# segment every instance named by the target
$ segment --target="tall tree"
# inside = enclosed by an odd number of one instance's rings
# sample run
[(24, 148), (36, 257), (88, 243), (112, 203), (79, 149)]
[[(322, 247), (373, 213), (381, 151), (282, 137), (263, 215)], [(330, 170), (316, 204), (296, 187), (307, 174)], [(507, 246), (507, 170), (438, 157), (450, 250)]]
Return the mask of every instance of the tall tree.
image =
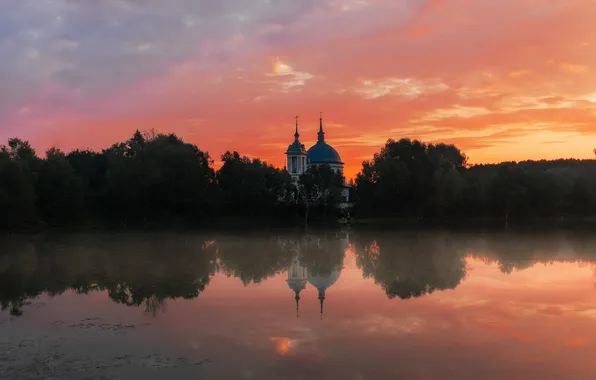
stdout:
[(92, 218), (103, 217), (105, 210), (105, 179), (107, 168), (107, 160), (106, 155), (100, 152), (95, 152), (88, 149), (82, 150), (77, 149), (70, 152), (66, 157), (82, 184), (87, 216)]
[(26, 224), (35, 221), (35, 207), (36, 197), (35, 188), (31, 180), (31, 174), (28, 170), (27, 166), (17, 160), (12, 160), (6, 151), (0, 150), (0, 211), (0, 229), (9, 229), (22, 227)]
[(125, 221), (156, 221), (176, 217), (196, 217), (209, 214), (214, 176), (214, 171), (211, 166), (212, 162), (208, 154), (200, 150), (194, 145), (185, 143), (174, 134), (167, 135), (157, 134), (153, 140), (145, 140), (141, 133), (136, 133), (129, 141), (114, 145), (105, 152), (108, 162), (108, 169), (106, 173), (106, 193), (113, 214)]
[(297, 185), (297, 201), (304, 207), (305, 223), (308, 224), (310, 214), (313, 209), (319, 210), (323, 216), (327, 216), (331, 214), (335, 214), (337, 204), (340, 200), (341, 193), (343, 189), (344, 179), (343, 175), (335, 171), (328, 164), (311, 166), (306, 172), (299, 177)]
[(384, 215), (406, 215), (417, 216), (442, 214), (455, 204), (460, 197), (463, 186), (461, 175), (467, 164), (467, 158), (456, 146), (443, 144), (429, 145), (417, 140), (403, 139), (397, 141), (389, 139), (379, 153), (375, 154), (372, 160), (363, 162), (363, 167), (356, 179), (356, 188), (357, 198), (360, 202), (357, 210), (361, 213), (372, 213)]
[(41, 168), (37, 185), (38, 199), (38, 209), (41, 217), (45, 220), (53, 224), (67, 224), (79, 221), (83, 215), (84, 206), (84, 199), (83, 184), (63, 152), (55, 148), (51, 148), (46, 153), (46, 157)]
[(37, 198), (35, 189), (42, 160), (37, 156), (35, 151), (28, 142), (17, 138), (12, 138), (8, 140), (8, 144), (0, 146), (0, 211), (0, 220), (5, 228), (20, 227), (36, 221), (36, 212), (35, 203)]
[(221, 159), (223, 164), (216, 174), (217, 183), (219, 187), (223, 211), (229, 213), (256, 215), (272, 215), (278, 207), (280, 202), (287, 198), (292, 187), (291, 178), (287, 172), (278, 169), (258, 159), (251, 159), (236, 152), (227, 152), (222, 155)]

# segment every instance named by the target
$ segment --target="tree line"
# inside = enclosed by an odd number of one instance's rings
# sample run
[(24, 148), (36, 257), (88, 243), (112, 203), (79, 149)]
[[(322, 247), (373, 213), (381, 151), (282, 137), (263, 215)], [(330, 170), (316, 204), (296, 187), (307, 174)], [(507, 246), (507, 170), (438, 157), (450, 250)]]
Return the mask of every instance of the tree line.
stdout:
[(358, 174), (355, 183), (356, 190), (355, 213), (362, 216), (401, 216), (421, 218), (451, 218), (455, 219), (486, 218), (512, 220), (523, 220), (541, 218), (577, 217), (582, 218), (596, 216), (596, 160), (565, 159), (515, 162), (504, 162), (497, 164), (469, 165), (465, 154), (453, 145), (437, 144), (426, 144), (417, 140), (403, 139), (396, 141), (390, 139), (372, 159), (363, 163), (362, 171)]
[[(100, 151), (78, 149), (67, 153), (55, 148), (50, 149), (40, 158), (28, 142), (14, 137), (0, 148), (0, 229), (15, 229), (48, 225), (58, 226), (102, 223), (127, 226), (175, 223), (206, 223), (233, 218), (264, 219), (294, 223), (300, 221), (335, 219), (342, 215), (334, 205), (339, 199), (344, 178), (325, 165), (311, 168), (294, 183), (289, 173), (258, 159), (242, 156), (237, 152), (226, 152), (221, 157), (222, 165), (217, 171), (209, 154), (173, 134), (143, 133), (136, 131), (131, 138)], [(465, 154), (454, 145), (430, 144), (411, 139), (390, 140), (372, 159), (365, 161), (351, 188), (352, 207), (349, 212), (352, 217), (452, 218), (457, 219), (482, 218), (513, 219), (593, 216), (596, 212), (596, 160), (569, 160), (510, 162), (490, 165), (469, 165)]]
[(315, 210), (313, 215), (323, 217), (334, 215), (336, 210), (332, 205), (339, 195), (343, 178), (327, 166), (310, 169), (296, 184), (287, 172), (258, 159), (251, 159), (236, 152), (226, 152), (221, 156), (222, 166), (216, 171), (211, 156), (196, 146), (185, 142), (174, 134), (142, 133), (137, 130), (129, 140), (117, 143), (100, 152), (78, 149), (67, 153), (55, 148), (48, 149), (44, 158), (39, 157), (28, 142), (17, 138), (10, 139), (6, 145), (0, 147), (0, 229), (13, 229), (44, 225), (67, 226), (89, 223), (103, 223), (129, 226), (176, 223), (211, 223), (215, 220), (238, 217), (243, 218), (261, 218), (291, 221), (304, 217), (306, 210)]

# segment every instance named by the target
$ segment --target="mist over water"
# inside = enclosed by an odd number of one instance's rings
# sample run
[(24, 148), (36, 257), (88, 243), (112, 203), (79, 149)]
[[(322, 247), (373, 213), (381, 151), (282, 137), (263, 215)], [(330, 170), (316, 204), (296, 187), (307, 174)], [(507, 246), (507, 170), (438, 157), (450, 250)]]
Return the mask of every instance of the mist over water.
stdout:
[(563, 231), (539, 231), (520, 233), (500, 231), (478, 232), (340, 230), (305, 234), (293, 231), (259, 232), (73, 234), (60, 236), (10, 237), (1, 238), (0, 267), (0, 379), (162, 379), (169, 376), (178, 379), (501, 379), (592, 379), (596, 377), (596, 287), (596, 236), (586, 233)]

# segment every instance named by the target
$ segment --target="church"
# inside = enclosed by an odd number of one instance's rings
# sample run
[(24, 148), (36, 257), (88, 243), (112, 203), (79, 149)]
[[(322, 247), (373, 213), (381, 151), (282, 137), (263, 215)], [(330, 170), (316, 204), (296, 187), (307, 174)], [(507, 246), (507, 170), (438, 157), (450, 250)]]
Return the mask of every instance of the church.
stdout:
[[(305, 145), (301, 143), (299, 139), (300, 135), (298, 129), (298, 117), (296, 117), (296, 122), (294, 140), (289, 146), (286, 152), (287, 160), (287, 169), (295, 182), (310, 167), (324, 164), (328, 165), (335, 171), (343, 175), (344, 164), (337, 150), (330, 145), (325, 140), (325, 133), (323, 129), (323, 120), (321, 114), (317, 142), (306, 151)], [(342, 192), (342, 201), (339, 205), (340, 209), (349, 207), (349, 190), (351, 186), (344, 181), (344, 188)]]

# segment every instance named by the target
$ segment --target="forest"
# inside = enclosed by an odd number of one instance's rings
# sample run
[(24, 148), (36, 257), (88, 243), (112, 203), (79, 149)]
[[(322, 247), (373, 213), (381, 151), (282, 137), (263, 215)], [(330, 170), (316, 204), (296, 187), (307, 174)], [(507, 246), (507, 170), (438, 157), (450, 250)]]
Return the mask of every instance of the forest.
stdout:
[(363, 161), (361, 171), (351, 183), (350, 195), (352, 207), (342, 211), (336, 208), (344, 179), (327, 166), (310, 169), (295, 184), (288, 173), (259, 159), (252, 159), (235, 152), (226, 152), (221, 157), (222, 164), (216, 171), (210, 154), (172, 134), (136, 132), (129, 140), (117, 143), (102, 151), (74, 150), (67, 153), (52, 147), (41, 158), (27, 141), (15, 137), (0, 147), (0, 230), (37, 229), (50, 226), (141, 226), (229, 224), (231, 220), (240, 221), (300, 224), (336, 220), (343, 215), (355, 220), (399, 218), (406, 220), (508, 220), (560, 219), (589, 220), (596, 215), (596, 160), (571, 159), (511, 162), (487, 165), (470, 165), (465, 154), (454, 145), (430, 144), (411, 139), (389, 140), (371, 160)]

